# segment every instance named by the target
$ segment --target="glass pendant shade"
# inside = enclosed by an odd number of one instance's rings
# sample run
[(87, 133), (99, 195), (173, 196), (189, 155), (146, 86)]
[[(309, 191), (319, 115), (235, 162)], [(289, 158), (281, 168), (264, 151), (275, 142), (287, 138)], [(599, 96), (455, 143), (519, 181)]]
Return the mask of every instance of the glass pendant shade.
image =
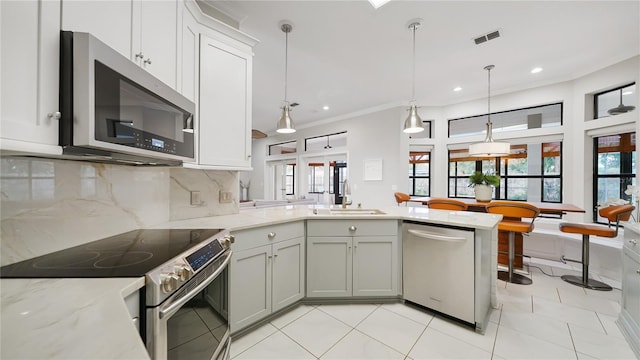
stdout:
[(417, 111), (417, 106), (414, 104), (412, 104), (409, 109), (410, 113), (406, 120), (405, 120), (403, 132), (406, 133), (416, 133), (424, 131), (422, 120), (419, 115)]
[(296, 131), (294, 127), (293, 122), (290, 116), (290, 108), (288, 105), (284, 105), (282, 109), (282, 114), (278, 122), (277, 127), (277, 132), (280, 133), (293, 133)]

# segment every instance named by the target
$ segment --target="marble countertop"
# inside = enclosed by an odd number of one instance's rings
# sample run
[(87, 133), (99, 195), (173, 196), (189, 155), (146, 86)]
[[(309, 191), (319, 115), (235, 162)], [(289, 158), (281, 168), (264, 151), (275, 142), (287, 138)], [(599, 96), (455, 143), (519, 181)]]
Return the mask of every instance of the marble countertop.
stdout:
[[(493, 229), (503, 217), (501, 215), (473, 212), (430, 209), (426, 207), (413, 207), (395, 206), (378, 208), (386, 214), (350, 214), (332, 215), (319, 213), (314, 215), (314, 209), (323, 209), (340, 208), (336, 206), (330, 207), (320, 205), (289, 205), (277, 207), (242, 209), (239, 214), (175, 221), (156, 225), (156, 228), (226, 228), (232, 231), (236, 231), (259, 226), (264, 226), (286, 222), (313, 219), (383, 219), (406, 220), (481, 229)], [(356, 207), (348, 207), (352, 210)]]
[[(1, 332), (1, 348), (0, 357), (4, 359), (25, 358), (38, 359), (65, 358), (88, 358), (148, 359), (147, 352), (132, 322), (123, 299), (128, 295), (144, 286), (144, 278), (77, 279), (4, 279), (0, 280)], [(287, 206), (241, 210), (238, 214), (183, 220), (159, 224), (154, 228), (225, 228), (235, 231), (261, 226), (310, 219), (384, 219), (409, 220), (479, 229), (493, 229), (501, 219), (501, 215), (429, 209), (425, 207), (397, 207), (379, 208), (386, 214), (354, 214), (344, 215), (314, 214), (313, 209), (326, 209), (327, 207), (315, 205), (289, 205)]]
[(144, 277), (136, 278), (72, 279), (2, 279), (0, 283), (1, 287), (1, 338), (0, 359), (149, 359), (146, 349), (132, 321), (124, 301), (125, 297), (144, 286)]

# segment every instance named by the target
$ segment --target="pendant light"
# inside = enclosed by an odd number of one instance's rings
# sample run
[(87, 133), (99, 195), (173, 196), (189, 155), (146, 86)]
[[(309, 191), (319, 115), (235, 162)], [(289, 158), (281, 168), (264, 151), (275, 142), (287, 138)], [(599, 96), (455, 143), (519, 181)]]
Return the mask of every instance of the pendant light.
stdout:
[(611, 115), (617, 115), (621, 114), (626, 113), (635, 109), (635, 106), (629, 105), (627, 106), (623, 105), (622, 98), (622, 89), (620, 89), (620, 102), (619, 106), (609, 109), (608, 112)]
[(424, 131), (422, 120), (418, 114), (417, 109), (415, 98), (415, 33), (417, 29), (421, 26), (421, 22), (418, 20), (413, 21), (409, 24), (409, 28), (413, 33), (413, 47), (412, 80), (412, 94), (409, 111), (409, 115), (405, 121), (403, 131), (405, 133), (416, 133)]
[(508, 156), (510, 153), (510, 144), (507, 142), (498, 142), (493, 140), (492, 133), (492, 125), (490, 117), (491, 116), (490, 101), (490, 75), (491, 71), (495, 66), (493, 65), (489, 65), (483, 68), (488, 71), (488, 118), (487, 122), (486, 137), (483, 142), (470, 145), (469, 150), (469, 155), (476, 157), (489, 157)]
[(292, 30), (292, 25), (288, 23), (282, 23), (280, 28), (285, 34), (285, 79), (284, 96), (284, 100), (282, 110), (282, 114), (277, 124), (277, 133), (293, 133), (296, 131), (294, 127), (293, 122), (290, 116), (290, 111), (291, 109), (288, 101), (287, 100), (287, 82), (288, 40), (288, 35)]

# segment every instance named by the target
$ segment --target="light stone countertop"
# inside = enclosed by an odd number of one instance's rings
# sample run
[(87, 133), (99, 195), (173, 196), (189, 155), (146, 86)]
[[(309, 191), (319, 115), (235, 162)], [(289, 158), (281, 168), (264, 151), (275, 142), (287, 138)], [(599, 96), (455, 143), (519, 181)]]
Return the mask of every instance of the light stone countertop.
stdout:
[[(1, 330), (0, 359), (26, 358), (31, 359), (149, 359), (145, 347), (134, 327), (124, 302), (126, 296), (144, 286), (144, 277), (133, 278), (77, 279), (4, 279), (0, 281)], [(236, 214), (177, 221), (159, 224), (153, 228), (225, 228), (234, 231), (281, 223), (311, 219), (383, 219), (408, 220), (481, 229), (493, 229), (503, 217), (491, 214), (428, 209), (424, 207), (395, 207), (379, 208), (386, 214), (315, 215), (312, 210), (328, 208), (316, 205), (290, 205), (286, 206), (243, 210)]]
[(133, 323), (124, 301), (125, 297), (144, 286), (144, 277), (139, 278), (69, 279), (2, 279), (0, 283), (1, 289), (1, 338), (0, 359), (149, 359), (146, 349)]

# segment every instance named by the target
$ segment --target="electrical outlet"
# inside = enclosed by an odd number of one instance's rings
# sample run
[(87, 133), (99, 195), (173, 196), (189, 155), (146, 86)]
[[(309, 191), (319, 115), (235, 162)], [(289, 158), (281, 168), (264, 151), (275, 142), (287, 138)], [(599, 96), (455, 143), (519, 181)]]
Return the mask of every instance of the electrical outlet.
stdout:
[(219, 198), (219, 202), (222, 203), (230, 203), (233, 201), (233, 197), (232, 192), (226, 191), (220, 191)]
[(190, 204), (193, 205), (201, 205), (200, 191), (190, 191)]

